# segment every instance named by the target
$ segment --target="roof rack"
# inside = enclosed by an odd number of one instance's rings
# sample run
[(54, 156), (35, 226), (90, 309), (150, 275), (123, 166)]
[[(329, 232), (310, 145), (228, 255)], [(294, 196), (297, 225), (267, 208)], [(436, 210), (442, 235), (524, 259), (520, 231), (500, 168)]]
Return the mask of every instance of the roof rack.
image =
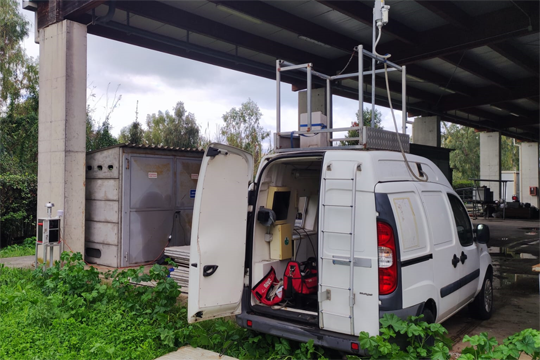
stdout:
[[(409, 152), (409, 137), (406, 133), (407, 114), (406, 107), (406, 67), (398, 65), (384, 58), (364, 49), (362, 44), (353, 49), (358, 53), (358, 69), (364, 69), (364, 57), (372, 58), (372, 70), (360, 72), (335, 75), (331, 76), (315, 71), (312, 63), (295, 64), (282, 60), (276, 60), (276, 122), (275, 145), (277, 153), (283, 151), (314, 150), (314, 147), (302, 148), (295, 148), (293, 140), (304, 136), (314, 136), (320, 134), (327, 134), (329, 147), (319, 147), (318, 149), (352, 148), (359, 149), (373, 149), (399, 151), (398, 135), (406, 152)], [(387, 71), (400, 71), (402, 75), (402, 134), (397, 134), (393, 131), (387, 131), (380, 129), (375, 129), (373, 120), (370, 127), (365, 127), (360, 120), (357, 126), (333, 128), (332, 101), (332, 81), (343, 79), (358, 78), (358, 91), (359, 113), (362, 114), (363, 109), (364, 85), (364, 76), (372, 75), (371, 93), (372, 103), (372, 121), (374, 116), (375, 98), (375, 74), (384, 73), (385, 69), (374, 70), (376, 61), (387, 64)], [(281, 73), (287, 71), (301, 71), (306, 73), (307, 89), (307, 123), (300, 125), (299, 131), (287, 132), (281, 132)], [(313, 75), (326, 81), (326, 92), (327, 124), (313, 123), (312, 103), (312, 79)], [(344, 138), (334, 138), (332, 133), (337, 132), (351, 131), (358, 130), (358, 137)], [(352, 141), (358, 141), (359, 145), (347, 146), (340, 145), (334, 146), (334, 143), (340, 144), (343, 140)], [(290, 137), (291, 147), (283, 146), (279, 138)]]

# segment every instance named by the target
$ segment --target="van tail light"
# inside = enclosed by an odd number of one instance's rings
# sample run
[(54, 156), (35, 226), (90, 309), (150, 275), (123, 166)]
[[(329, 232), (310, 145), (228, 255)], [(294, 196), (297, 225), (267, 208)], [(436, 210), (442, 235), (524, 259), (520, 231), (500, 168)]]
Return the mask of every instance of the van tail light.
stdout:
[(397, 259), (395, 239), (392, 227), (386, 223), (377, 221), (378, 250), (379, 258), (378, 260), (379, 264), (379, 295), (386, 295), (391, 293), (397, 288)]

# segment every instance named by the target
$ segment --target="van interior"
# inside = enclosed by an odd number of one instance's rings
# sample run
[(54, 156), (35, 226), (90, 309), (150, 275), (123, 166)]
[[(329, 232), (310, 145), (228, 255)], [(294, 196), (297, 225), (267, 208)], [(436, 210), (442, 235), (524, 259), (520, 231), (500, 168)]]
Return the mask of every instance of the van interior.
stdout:
[[(251, 303), (253, 310), (273, 316), (286, 318), (318, 324), (318, 302), (317, 298), (318, 286), (317, 266), (318, 262), (318, 230), (321, 172), (323, 160), (321, 156), (313, 156), (275, 160), (267, 165), (260, 177), (254, 224), (252, 254)], [(272, 267), (275, 271), (275, 279), (266, 297), (270, 301), (260, 301), (254, 294), (254, 289), (267, 283)], [(298, 262), (298, 269), (290, 265)]]

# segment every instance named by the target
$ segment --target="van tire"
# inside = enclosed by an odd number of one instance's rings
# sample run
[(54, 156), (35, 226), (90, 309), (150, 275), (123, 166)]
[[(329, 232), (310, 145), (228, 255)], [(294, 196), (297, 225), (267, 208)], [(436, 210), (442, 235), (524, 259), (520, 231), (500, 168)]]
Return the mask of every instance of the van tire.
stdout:
[(481, 291), (477, 294), (473, 302), (469, 304), (469, 313), (471, 317), (481, 320), (487, 320), (491, 318), (493, 311), (493, 276), (490, 270), (485, 276)]
[[(419, 320), (424, 321), (429, 324), (431, 324), (435, 322), (435, 317), (432, 311), (428, 308), (424, 308), (423, 312), (421, 313), (425, 316)], [(434, 346), (435, 344), (435, 340), (433, 336), (430, 336), (425, 339), (425, 344), (429, 346)]]
[(422, 315), (424, 315), (421, 321), (424, 321), (430, 324), (435, 322), (435, 317), (432, 311), (428, 308), (424, 308)]

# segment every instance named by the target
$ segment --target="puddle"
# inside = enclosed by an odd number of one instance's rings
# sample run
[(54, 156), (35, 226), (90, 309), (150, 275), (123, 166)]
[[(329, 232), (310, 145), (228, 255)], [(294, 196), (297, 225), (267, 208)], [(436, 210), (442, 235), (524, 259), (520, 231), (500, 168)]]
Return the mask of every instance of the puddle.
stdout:
[(507, 273), (501, 273), (499, 274), (495, 273), (494, 278), (493, 285), (495, 290), (499, 290), (503, 292), (502, 296), (503, 295), (508, 295), (520, 293), (521, 294), (539, 294), (539, 286), (538, 275), (517, 274)]
[[(500, 256), (507, 257), (515, 259), (538, 259), (538, 255), (526, 251), (525, 249), (521, 250), (520, 247), (516, 248), (510, 249), (506, 247), (490, 247), (488, 251), (492, 256)], [(524, 245), (523, 247), (528, 249), (528, 245)]]
[(539, 228), (537, 227), (527, 227), (523, 228), (520, 228), (521, 230), (525, 230), (525, 234), (528, 235), (538, 235), (539, 231)]

